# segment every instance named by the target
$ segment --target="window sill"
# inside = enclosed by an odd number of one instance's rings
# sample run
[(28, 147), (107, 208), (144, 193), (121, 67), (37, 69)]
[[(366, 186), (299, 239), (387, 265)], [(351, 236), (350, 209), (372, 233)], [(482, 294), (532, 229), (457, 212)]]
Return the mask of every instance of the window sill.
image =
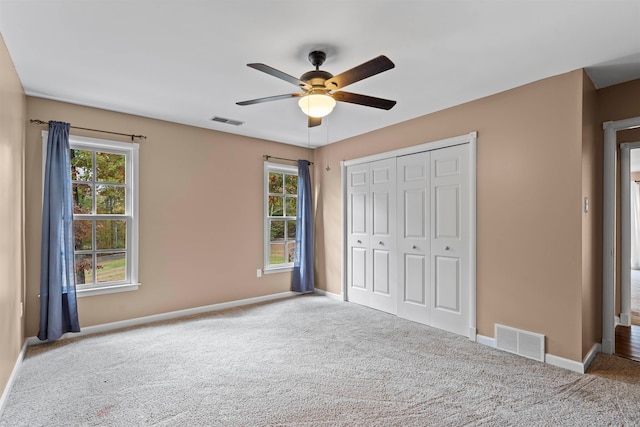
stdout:
[(133, 284), (126, 284), (106, 286), (94, 288), (84, 289), (76, 289), (76, 295), (78, 298), (92, 296), (115, 293), (131, 291), (139, 290), (138, 289), (140, 285), (141, 284), (137, 283)]
[(267, 269), (268, 268), (263, 269), (263, 274), (267, 274), (282, 273), (294, 271), (292, 266), (288, 266), (286, 267), (274, 267)]

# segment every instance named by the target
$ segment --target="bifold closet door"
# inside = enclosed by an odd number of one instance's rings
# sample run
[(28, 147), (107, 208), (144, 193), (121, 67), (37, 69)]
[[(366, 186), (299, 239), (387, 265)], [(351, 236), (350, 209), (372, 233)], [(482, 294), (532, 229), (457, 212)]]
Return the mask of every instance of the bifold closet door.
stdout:
[(426, 324), (430, 324), (430, 308), (429, 304), (430, 292), (429, 284), (431, 267), (430, 254), (431, 241), (430, 234), (430, 156), (429, 151), (397, 158), (397, 176), (398, 248), (398, 288), (397, 311), (398, 316), (414, 321)]
[(430, 297), (431, 303), (430, 324), (435, 327), (469, 337), (469, 273), (468, 269), (470, 233), (469, 178), (469, 143), (437, 150), (431, 151), (431, 181), (430, 185), (431, 197), (431, 293)]
[(469, 197), (470, 187), (469, 143), (347, 167), (347, 300), (464, 336), (469, 336), (469, 300), (470, 212)]
[(396, 159), (392, 158), (369, 163), (371, 180), (370, 191), (372, 226), (371, 228), (370, 247), (372, 271), (371, 281), (372, 291), (370, 307), (393, 314), (397, 313), (396, 302), (397, 295), (396, 268), (397, 257), (396, 249)]
[(398, 316), (465, 336), (469, 336), (469, 278), (468, 273), (469, 251), (469, 145), (465, 144), (397, 158), (398, 221)]
[(396, 173), (395, 168), (395, 158), (347, 167), (347, 259), (347, 295), (349, 301), (391, 313), (396, 313), (396, 266), (397, 256), (395, 250), (396, 207), (395, 184)]
[(371, 272), (369, 248), (369, 242), (371, 225), (369, 183), (370, 185), (369, 164), (352, 165), (347, 168), (347, 270), (347, 295), (349, 301), (364, 305), (369, 307), (371, 296), (371, 287), (369, 283)]

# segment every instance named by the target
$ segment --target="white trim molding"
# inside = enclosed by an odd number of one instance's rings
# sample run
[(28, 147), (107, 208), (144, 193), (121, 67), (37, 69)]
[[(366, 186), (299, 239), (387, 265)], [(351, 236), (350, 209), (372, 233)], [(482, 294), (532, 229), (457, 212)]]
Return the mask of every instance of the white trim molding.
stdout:
[[(153, 315), (87, 327), (82, 327), (80, 333), (67, 333), (62, 336), (61, 339), (73, 338), (93, 334), (112, 331), (129, 327), (142, 325), (150, 323), (168, 320), (227, 309), (281, 299), (287, 298), (300, 295), (299, 293), (289, 291), (280, 293), (215, 304)], [(41, 341), (36, 337), (30, 337), (26, 340), (29, 346), (45, 343), (48, 341)]]
[(474, 131), (470, 133), (435, 141), (407, 147), (390, 151), (367, 156), (348, 160), (341, 162), (341, 166), (346, 167), (358, 164), (369, 163), (374, 161), (413, 154), (420, 152), (427, 151), (469, 143), (475, 143), (477, 139), (477, 132)]
[(621, 197), (620, 228), (621, 249), (620, 264), (620, 315), (619, 323), (625, 326), (631, 326), (631, 216), (631, 150), (640, 148), (640, 142), (634, 142), (620, 144), (620, 193)]
[(476, 342), (480, 344), (494, 348), (496, 348), (496, 343), (495, 338), (485, 336), (481, 335), (477, 334), (479, 335), (476, 335)]
[(587, 373), (586, 372), (591, 364), (594, 360), (597, 355), (597, 354), (601, 352), (601, 344), (599, 343), (595, 343), (592, 347), (590, 351), (588, 352), (583, 360), (583, 373)]
[(615, 305), (616, 297), (615, 292), (616, 272), (616, 186), (617, 164), (616, 160), (617, 148), (617, 132), (640, 127), (640, 117), (631, 118), (615, 121), (608, 121), (603, 123), (604, 137), (603, 201), (603, 262), (602, 311), (602, 336), (601, 351), (606, 354), (613, 354), (615, 347)]
[(601, 344), (595, 343), (582, 362), (575, 361), (550, 354), (545, 354), (545, 362), (554, 366), (570, 370), (582, 374), (586, 373), (589, 367), (595, 358), (597, 353), (601, 352)]
[(98, 288), (82, 289), (77, 289), (76, 294), (78, 298), (85, 297), (121, 292), (134, 291), (139, 289), (140, 283), (133, 283), (129, 284), (123, 284), (107, 286), (103, 286)]
[[(298, 167), (296, 166), (264, 161), (264, 167), (263, 185), (263, 232), (263, 274), (267, 274), (289, 272), (293, 271), (294, 262), (286, 262), (287, 252), (287, 240), (290, 240), (287, 233), (284, 234), (283, 249), (284, 258), (282, 264), (271, 264), (270, 253), (271, 253), (270, 246), (271, 241), (270, 236), (270, 223), (275, 220), (284, 222), (295, 221), (295, 214), (293, 217), (289, 215), (285, 216), (273, 217), (269, 215), (269, 176), (270, 172), (275, 172), (290, 175), (298, 176)], [(279, 193), (283, 203), (283, 216), (286, 209), (286, 194), (284, 178), (283, 176), (283, 193)], [(295, 197), (298, 197), (296, 192)], [(288, 195), (293, 197), (294, 195)]]
[[(616, 319), (616, 326), (621, 325), (627, 327), (631, 326), (631, 318), (630, 314), (626, 313), (621, 313), (619, 319), (617, 316)], [(628, 301), (630, 308), (630, 298)], [(625, 305), (624, 302), (620, 305), (623, 306)], [(622, 297), (621, 295), (621, 299), (623, 299)]]
[(0, 420), (3, 414), (7, 399), (12, 388), (27, 351), (28, 346), (27, 341), (25, 341), (20, 352), (16, 361), (13, 368), (3, 392), (0, 398)]
[(466, 136), (469, 140), (469, 218), (469, 246), (470, 248), (468, 261), (469, 281), (469, 339), (473, 341), (477, 340), (477, 285), (476, 281), (477, 269), (477, 133), (475, 131)]
[(577, 373), (584, 374), (584, 365), (580, 362), (572, 360), (557, 356), (547, 353), (545, 356), (545, 363), (564, 369), (572, 371)]
[(344, 299), (343, 295), (330, 292), (325, 290), (319, 289), (315, 288), (317, 289), (314, 289), (314, 292), (319, 295), (328, 297), (329, 298), (338, 301), (344, 301)]
[(341, 286), (343, 301), (348, 301), (348, 291), (347, 287), (348, 279), (348, 269), (346, 269), (348, 257), (348, 247), (346, 242), (347, 228), (347, 187), (348, 189), (346, 174), (346, 168), (345, 161), (340, 161), (341, 181), (341, 192), (342, 196), (341, 211), (341, 237), (342, 235), (341, 244), (341, 263), (342, 269), (341, 282)]

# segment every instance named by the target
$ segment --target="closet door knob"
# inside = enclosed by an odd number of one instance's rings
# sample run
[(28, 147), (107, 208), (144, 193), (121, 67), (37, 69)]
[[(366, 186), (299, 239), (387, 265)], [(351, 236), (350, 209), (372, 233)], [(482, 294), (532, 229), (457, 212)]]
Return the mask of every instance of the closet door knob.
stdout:
[(381, 240), (379, 243), (379, 245), (384, 246), (384, 244)]
[(357, 240), (357, 243), (360, 244), (362, 243), (361, 240)]
[(412, 249), (416, 250), (414, 249), (417, 249), (417, 247), (418, 246), (414, 245), (413, 244)]
[(444, 249), (448, 251), (449, 249), (450, 251), (450, 247), (449, 246), (445, 246), (445, 248)]

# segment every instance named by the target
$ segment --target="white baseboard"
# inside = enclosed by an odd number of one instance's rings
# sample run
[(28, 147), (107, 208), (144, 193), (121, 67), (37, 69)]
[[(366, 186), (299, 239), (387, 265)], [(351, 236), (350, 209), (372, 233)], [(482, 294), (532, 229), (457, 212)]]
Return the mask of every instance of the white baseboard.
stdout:
[(16, 361), (13, 369), (2, 394), (0, 398), (0, 418), (1, 420), (5, 405), (7, 400), (11, 389), (16, 378), (18, 372), (21, 366), (25, 356), (27, 348), (27, 342), (26, 339)]
[(582, 374), (586, 371), (585, 370), (583, 363), (547, 353), (545, 356), (545, 363), (561, 368), (565, 369)]
[(620, 315), (619, 324), (623, 326), (631, 326), (631, 318), (630, 314), (621, 313)]
[[(299, 295), (299, 293), (289, 291), (286, 292), (239, 300), (198, 307), (153, 315), (115, 322), (93, 326), (83, 327), (80, 333), (66, 333), (59, 339), (64, 339), (104, 332), (161, 321), (169, 320), (187, 316), (216, 311), (264, 302), (281, 299)], [(29, 337), (27, 340), (28, 345), (35, 345), (44, 343), (47, 341), (41, 341), (36, 337)]]
[(495, 338), (493, 338), (481, 335), (477, 334), (479, 335), (476, 335), (476, 342), (480, 344), (495, 348), (496, 346)]
[[(575, 361), (557, 356), (547, 353), (545, 355), (545, 363), (558, 367), (582, 374), (585, 373), (589, 366), (591, 364), (597, 353), (601, 351), (601, 345), (597, 342), (587, 354), (582, 362)], [(496, 348), (495, 338), (488, 337), (481, 335), (477, 335), (476, 342), (491, 347)]]
[(595, 343), (591, 349), (587, 354), (583, 360), (583, 373), (585, 373), (595, 358), (597, 354), (601, 352), (601, 344), (599, 343)]
[(555, 366), (563, 368), (579, 373), (584, 374), (597, 355), (597, 353), (601, 352), (601, 343), (595, 343), (591, 349), (584, 358), (582, 362), (575, 361), (556, 356), (549, 354), (545, 354), (545, 362)]
[(341, 301), (345, 301), (342, 295), (326, 291), (327, 290), (318, 289), (314, 289), (314, 292), (319, 295), (325, 296), (335, 300)]

